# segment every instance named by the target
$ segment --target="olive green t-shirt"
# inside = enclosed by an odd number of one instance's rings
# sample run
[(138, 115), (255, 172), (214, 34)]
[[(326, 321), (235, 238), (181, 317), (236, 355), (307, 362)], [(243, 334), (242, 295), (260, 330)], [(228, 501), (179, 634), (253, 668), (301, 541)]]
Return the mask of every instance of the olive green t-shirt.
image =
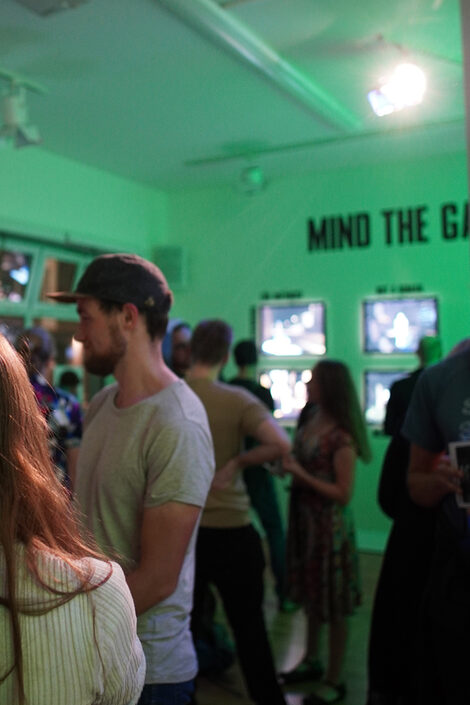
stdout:
[[(206, 379), (189, 379), (187, 383), (200, 399), (206, 411), (214, 445), (216, 467), (216, 471), (243, 450), (243, 441), (246, 436), (255, 436), (257, 427), (265, 420), (270, 418), (270, 414), (266, 407), (253, 395), (244, 389)], [(230, 528), (244, 526), (250, 523), (250, 501), (243, 478), (242, 472), (238, 472), (229, 486), (223, 490), (210, 489), (201, 520), (201, 527)]]

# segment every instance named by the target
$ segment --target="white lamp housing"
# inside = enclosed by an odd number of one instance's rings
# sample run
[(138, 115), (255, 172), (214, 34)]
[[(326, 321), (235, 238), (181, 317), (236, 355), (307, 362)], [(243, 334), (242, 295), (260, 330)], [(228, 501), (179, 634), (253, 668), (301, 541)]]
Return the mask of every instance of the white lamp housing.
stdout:
[(380, 117), (421, 103), (423, 99), (426, 89), (426, 78), (424, 73), (416, 64), (404, 63), (396, 67), (391, 76), (381, 79), (379, 88), (374, 89), (368, 93), (368, 99), (371, 106), (376, 115)]

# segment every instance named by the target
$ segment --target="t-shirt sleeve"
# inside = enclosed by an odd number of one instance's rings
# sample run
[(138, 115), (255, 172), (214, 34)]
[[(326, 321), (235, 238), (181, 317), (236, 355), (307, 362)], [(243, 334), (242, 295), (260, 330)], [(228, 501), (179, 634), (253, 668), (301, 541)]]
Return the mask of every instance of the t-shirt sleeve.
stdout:
[(401, 431), (402, 435), (411, 442), (431, 452), (441, 452), (445, 446), (445, 442), (442, 437), (440, 430), (435, 418), (434, 413), (435, 404), (432, 391), (433, 385), (433, 381), (432, 377), (433, 369), (423, 371), (414, 388), (412, 398)]
[(256, 430), (261, 423), (265, 420), (271, 418), (271, 415), (265, 405), (261, 402), (252, 394), (245, 390), (238, 390), (240, 393), (240, 398), (239, 402), (242, 408), (240, 414), (241, 432), (242, 436), (255, 436)]
[(101, 697), (94, 701), (100, 705), (136, 705), (144, 684), (146, 667), (144, 654), (136, 632), (136, 617), (133, 601), (121, 568), (113, 562), (113, 571), (108, 581), (89, 594), (95, 609), (95, 629), (102, 670)]
[(189, 420), (184, 420), (176, 428), (174, 424), (163, 428), (153, 440), (147, 452), (146, 465), (148, 469), (144, 502), (145, 507), (157, 506), (172, 501), (190, 504), (201, 507), (205, 505), (207, 495), (214, 474), (215, 464), (212, 439), (208, 426)]

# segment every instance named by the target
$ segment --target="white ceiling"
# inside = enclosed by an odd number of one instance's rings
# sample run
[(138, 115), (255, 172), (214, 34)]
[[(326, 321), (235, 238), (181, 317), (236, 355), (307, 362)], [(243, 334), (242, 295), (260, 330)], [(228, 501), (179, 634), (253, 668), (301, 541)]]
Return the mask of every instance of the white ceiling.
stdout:
[[(170, 0), (91, 0), (78, 7), (41, 18), (14, 0), (0, 0), (0, 68), (42, 84), (46, 94), (29, 93), (30, 120), (40, 128), (44, 149), (160, 188), (175, 188), (235, 181), (245, 165), (261, 165), (268, 179), (313, 169), (324, 169), (363, 161), (462, 149), (465, 135), (459, 0), (218, 0), (217, 12), (227, 14), (286, 61), (286, 65), (327, 96), (317, 109), (302, 103), (206, 32), (192, 27), (166, 8)], [(365, 96), (385, 71), (404, 56), (422, 65), (428, 75), (428, 91), (424, 105), (380, 119), (372, 114)], [(174, 0), (175, 4), (214, 9), (215, 0)], [(345, 114), (354, 124), (345, 124)], [(333, 103), (323, 111), (327, 99)]]

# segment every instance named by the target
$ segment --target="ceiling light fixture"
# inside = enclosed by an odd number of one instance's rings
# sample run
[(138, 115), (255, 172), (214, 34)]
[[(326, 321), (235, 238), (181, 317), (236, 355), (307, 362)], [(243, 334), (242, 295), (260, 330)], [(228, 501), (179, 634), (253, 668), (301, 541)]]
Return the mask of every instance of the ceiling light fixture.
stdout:
[(66, 9), (72, 9), (88, 0), (17, 0), (15, 1), (31, 10), (37, 14), (44, 16)]
[(424, 73), (417, 65), (410, 63), (402, 63), (397, 66), (391, 75), (380, 79), (379, 83), (379, 87), (372, 90), (368, 93), (367, 97), (372, 108), (375, 114), (380, 117), (399, 111), (405, 108), (417, 105), (422, 102), (426, 89), (426, 78)]

